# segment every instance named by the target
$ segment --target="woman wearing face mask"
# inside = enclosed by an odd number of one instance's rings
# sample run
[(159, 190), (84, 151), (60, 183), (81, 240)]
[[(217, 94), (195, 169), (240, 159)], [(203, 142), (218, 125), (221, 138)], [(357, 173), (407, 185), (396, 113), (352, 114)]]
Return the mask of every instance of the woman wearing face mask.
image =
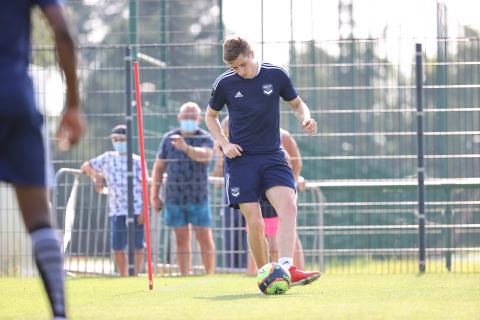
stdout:
[[(153, 209), (158, 212), (163, 208), (164, 221), (167, 226), (173, 228), (176, 241), (177, 258), (178, 268), (181, 275), (188, 275), (190, 271), (191, 249), (191, 228), (195, 233), (195, 237), (199, 244), (203, 263), (207, 274), (215, 273), (215, 247), (211, 227), (211, 212), (208, 200), (208, 164), (213, 155), (213, 141), (210, 135), (204, 130), (200, 129), (198, 125), (201, 121), (201, 111), (197, 104), (192, 102), (187, 102), (181, 106), (177, 117), (180, 127), (167, 132), (162, 138), (152, 172), (152, 185), (150, 199)], [(166, 171), (168, 178), (165, 183), (165, 199), (160, 198), (159, 193), (163, 180), (163, 175)]]
[[(127, 256), (125, 250), (127, 243), (128, 236), (126, 219), (128, 214), (127, 169), (127, 158), (126, 125), (117, 125), (113, 129), (110, 137), (115, 151), (108, 151), (82, 164), (81, 169), (85, 174), (92, 178), (96, 185), (96, 191), (101, 192), (104, 187), (105, 181), (109, 188), (108, 197), (110, 224), (110, 233), (111, 247), (114, 253), (115, 260), (120, 276), (128, 276), (128, 265)], [(134, 198), (135, 230), (135, 276), (140, 271), (143, 263), (144, 251), (143, 204), (141, 180), (142, 176), (141, 171), (141, 161), (138, 155), (132, 153), (133, 169)]]

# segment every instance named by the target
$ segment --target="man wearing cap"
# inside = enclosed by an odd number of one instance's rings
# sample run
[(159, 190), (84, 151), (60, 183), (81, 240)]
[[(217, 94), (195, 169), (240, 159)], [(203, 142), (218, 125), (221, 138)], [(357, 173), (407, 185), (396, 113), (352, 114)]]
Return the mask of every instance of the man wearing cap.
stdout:
[[(126, 220), (128, 212), (127, 171), (127, 160), (126, 125), (118, 125), (113, 128), (111, 136), (112, 143), (115, 151), (108, 151), (82, 164), (81, 169), (85, 174), (92, 178), (96, 185), (96, 191), (101, 193), (105, 181), (108, 187), (108, 202), (110, 222), (110, 233), (111, 247), (114, 253), (115, 261), (119, 272), (121, 276), (128, 276), (128, 265), (127, 256), (125, 250), (127, 243), (127, 224)], [(141, 170), (141, 161), (138, 155), (132, 153), (133, 171), (134, 213), (136, 217), (134, 220), (135, 226), (135, 276), (141, 269), (144, 256), (144, 232), (143, 223), (144, 219), (141, 181), (142, 177)]]
[[(174, 229), (176, 244), (178, 269), (182, 276), (188, 275), (190, 270), (191, 250), (191, 224), (200, 247), (202, 260), (207, 274), (214, 274), (215, 264), (215, 247), (211, 227), (211, 212), (208, 200), (208, 164), (213, 156), (213, 140), (209, 134), (198, 127), (202, 120), (200, 107), (192, 101), (181, 105), (177, 118), (181, 127), (170, 131), (165, 134), (160, 144), (152, 172), (152, 184), (150, 199), (152, 206), (157, 212), (163, 208), (165, 225)], [(168, 176), (166, 182), (164, 200), (158, 196), (163, 180), (164, 171)]]

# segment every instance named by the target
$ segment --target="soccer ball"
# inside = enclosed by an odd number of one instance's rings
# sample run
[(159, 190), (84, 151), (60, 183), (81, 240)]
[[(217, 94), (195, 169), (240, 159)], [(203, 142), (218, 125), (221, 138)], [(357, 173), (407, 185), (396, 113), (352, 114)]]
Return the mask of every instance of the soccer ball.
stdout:
[(290, 288), (291, 284), (291, 277), (289, 271), (284, 267), (277, 263), (268, 263), (261, 268), (258, 272), (257, 277), (257, 283), (259, 288), (264, 294), (269, 295), (274, 295), (283, 294)]

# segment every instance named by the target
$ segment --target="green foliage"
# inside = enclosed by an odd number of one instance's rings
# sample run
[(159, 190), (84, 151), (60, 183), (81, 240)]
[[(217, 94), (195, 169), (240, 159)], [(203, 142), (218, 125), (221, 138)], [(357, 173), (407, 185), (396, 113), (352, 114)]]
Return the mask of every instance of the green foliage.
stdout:
[[(480, 58), (480, 33), (466, 26), (464, 33), (469, 40), (454, 42), (447, 41), (438, 43), (437, 53), (436, 57), (426, 61), (425, 71), (425, 86), (444, 86), (444, 88), (424, 89), (424, 108), (430, 108), (444, 111), (453, 108), (472, 109), (480, 107), (480, 66), (478, 62)], [(425, 130), (434, 132), (461, 131), (476, 131), (480, 126), (480, 118), (477, 111), (465, 111), (427, 113), (425, 117)], [(480, 150), (480, 144), (475, 141), (475, 134), (465, 134), (461, 136), (457, 135), (445, 136), (438, 135), (425, 138), (426, 154), (433, 155), (462, 154), (478, 154)], [(434, 159), (426, 161), (426, 176), (439, 178), (458, 177), (464, 178), (478, 176), (478, 159), (465, 157), (452, 159)]]
[[(407, 82), (393, 63), (379, 56), (378, 49), (382, 40), (373, 40), (361, 41), (353, 40), (350, 42), (338, 44), (341, 54), (337, 55), (331, 53), (331, 47), (337, 48), (330, 41), (321, 41), (298, 44), (296, 59), (291, 62), (290, 71), (301, 96), (308, 104), (319, 124), (319, 133), (344, 133), (344, 135), (313, 138), (303, 135), (296, 137), (303, 155), (309, 157), (346, 157), (342, 160), (337, 158), (321, 160), (312, 159), (304, 161), (304, 176), (309, 179), (358, 179), (362, 178), (375, 179), (404, 177), (414, 172), (414, 163), (407, 161), (396, 161), (392, 166), (392, 160), (359, 159), (358, 157), (375, 155), (388, 156), (403, 154), (414, 154), (415, 140), (409, 137), (401, 137), (384, 135), (380, 132), (398, 132), (414, 130), (412, 119), (397, 113), (374, 113), (375, 109), (398, 110), (408, 107), (407, 96), (399, 88), (395, 94), (379, 87), (389, 85), (403, 85)], [(295, 133), (302, 133), (292, 114), (281, 125)], [(340, 110), (332, 113), (314, 113), (326, 110)], [(359, 134), (379, 131), (378, 135), (363, 135)]]

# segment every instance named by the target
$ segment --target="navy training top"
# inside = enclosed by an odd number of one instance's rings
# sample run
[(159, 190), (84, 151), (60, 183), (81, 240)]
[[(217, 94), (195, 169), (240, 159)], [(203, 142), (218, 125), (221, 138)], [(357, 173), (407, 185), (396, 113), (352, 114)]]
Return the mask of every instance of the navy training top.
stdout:
[(281, 67), (267, 63), (262, 63), (259, 73), (253, 79), (246, 79), (241, 77), (232, 69), (225, 72), (216, 79), (213, 85), (209, 106), (218, 112), (227, 104), (229, 116), (229, 138), (230, 142), (241, 146), (245, 154), (261, 154), (277, 152), (281, 150), (280, 133), (280, 120), (279, 97), (281, 97), (286, 101), (291, 101), (298, 96), (288, 73)]
[(59, 5), (61, 0), (2, 0), (0, 3), (0, 116), (17, 115), (24, 115), (31, 114), (35, 109), (32, 81), (28, 75), (28, 68), (30, 60), (31, 50), (31, 10), (33, 6), (37, 5), (43, 8), (49, 5)]

